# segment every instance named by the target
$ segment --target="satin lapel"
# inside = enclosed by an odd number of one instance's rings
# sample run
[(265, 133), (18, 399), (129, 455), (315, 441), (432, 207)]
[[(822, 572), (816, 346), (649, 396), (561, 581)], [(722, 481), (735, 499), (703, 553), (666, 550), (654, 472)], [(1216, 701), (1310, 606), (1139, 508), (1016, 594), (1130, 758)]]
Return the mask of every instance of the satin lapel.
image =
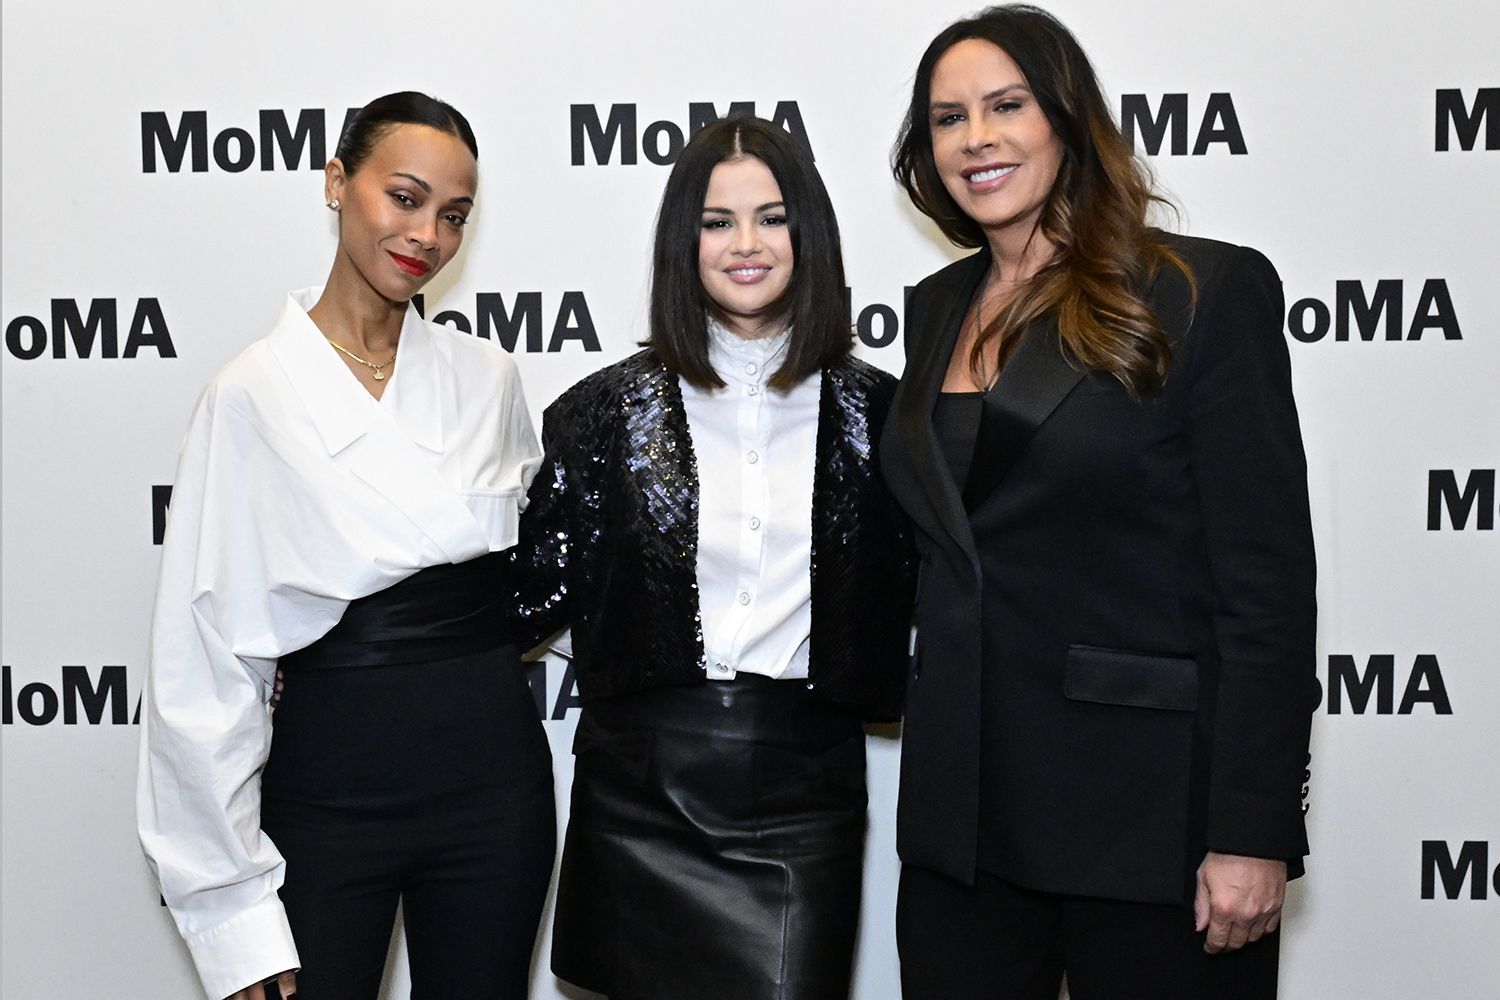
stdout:
[(908, 476), (895, 476), (891, 487), (911, 517), (931, 536), (947, 533), (961, 548), (972, 553), (974, 545), (966, 511), (936, 437), (932, 415), (968, 305), (989, 264), (989, 252), (982, 251), (966, 260), (971, 266), (960, 272), (946, 288), (934, 290), (943, 298), (934, 302), (915, 338), (919, 346), (901, 380), (892, 405), (892, 417), (904, 455), (910, 467)]
[(963, 495), (964, 509), (972, 512), (996, 489), (1040, 426), (1082, 378), (1084, 371), (1069, 364), (1062, 353), (1055, 318), (1049, 315), (1035, 322), (1024, 334), (1021, 342), (1002, 371), (996, 385), (986, 394), (975, 449)]

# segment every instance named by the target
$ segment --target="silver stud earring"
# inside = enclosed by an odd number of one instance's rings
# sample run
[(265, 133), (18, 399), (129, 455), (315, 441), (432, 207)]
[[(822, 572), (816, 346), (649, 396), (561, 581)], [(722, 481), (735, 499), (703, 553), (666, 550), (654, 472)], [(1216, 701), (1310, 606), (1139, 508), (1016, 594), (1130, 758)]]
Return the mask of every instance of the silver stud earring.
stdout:
[(327, 201), (327, 207), (336, 212), (340, 210), (340, 203), (339, 199), (335, 198)]

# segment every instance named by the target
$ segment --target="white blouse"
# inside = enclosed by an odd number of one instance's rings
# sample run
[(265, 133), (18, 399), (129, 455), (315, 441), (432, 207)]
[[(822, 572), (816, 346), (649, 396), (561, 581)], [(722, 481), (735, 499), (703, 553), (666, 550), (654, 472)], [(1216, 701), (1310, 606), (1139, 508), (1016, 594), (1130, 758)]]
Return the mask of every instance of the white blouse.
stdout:
[(137, 801), (140, 838), (209, 996), (215, 1000), (300, 963), (276, 891), (284, 877), (284, 860), (260, 827), (260, 775), (272, 741), (268, 703), (278, 657), (311, 644), (336, 625), (350, 601), (382, 590), (426, 566), (462, 562), (515, 544), (518, 514), (541, 458), (514, 363), (493, 344), (425, 322), (408, 308), (390, 381), (378, 402), (362, 386), (307, 315), (321, 289), (291, 294), (274, 329), (214, 377), (197, 402), (177, 468), (153, 616), (144, 704)]
[(742, 671), (782, 679), (807, 678), (811, 609), (810, 587), (812, 504), (821, 377), (811, 374), (786, 393), (765, 386), (784, 360), (791, 331), (759, 340), (743, 340), (712, 320), (709, 327), (709, 360), (727, 387), (708, 391), (680, 382), (699, 480), (699, 532), (696, 568), (708, 679), (729, 681)]

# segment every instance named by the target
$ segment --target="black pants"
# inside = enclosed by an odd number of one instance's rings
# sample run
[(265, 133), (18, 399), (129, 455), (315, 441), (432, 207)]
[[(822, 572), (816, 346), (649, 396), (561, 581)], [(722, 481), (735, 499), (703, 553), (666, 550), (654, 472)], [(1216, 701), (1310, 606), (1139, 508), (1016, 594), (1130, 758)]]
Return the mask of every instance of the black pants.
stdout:
[(514, 648), (490, 641), (483, 626), (496, 617), (477, 595), (496, 593), (480, 560), (455, 567), (435, 567), (350, 606), (341, 623), (318, 643), (282, 659), (286, 686), (275, 715), (270, 757), (262, 777), (262, 826), (287, 861), (281, 894), (300, 959), (298, 1000), (376, 1000), (399, 900), (403, 908), (415, 1000), (522, 1000), (527, 996), (531, 959), (554, 858), (555, 828), (550, 751)]
[(973, 887), (907, 864), (901, 874), (897, 919), (903, 1000), (1056, 1000), (1065, 973), (1071, 1000), (1274, 1000), (1277, 988), (1279, 935), (1274, 933), (1235, 952), (1211, 956), (1202, 950), (1204, 935), (1195, 931), (1190, 907), (1114, 901), (1030, 891), (981, 871)]

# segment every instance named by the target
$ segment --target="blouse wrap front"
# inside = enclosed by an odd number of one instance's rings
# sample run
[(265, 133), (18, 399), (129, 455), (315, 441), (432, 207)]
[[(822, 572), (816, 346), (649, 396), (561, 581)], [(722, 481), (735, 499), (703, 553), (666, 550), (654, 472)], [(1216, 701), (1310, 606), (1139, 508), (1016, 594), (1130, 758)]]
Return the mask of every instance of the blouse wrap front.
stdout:
[(210, 998), (221, 998), (300, 962), (276, 891), (284, 877), (284, 861), (260, 826), (260, 777), (271, 743), (270, 695), (278, 658), (318, 640), (337, 623), (350, 601), (378, 592), (428, 566), (463, 562), (515, 544), (518, 516), (540, 456), (514, 364), (503, 350), (406, 313), (392, 379), (378, 402), (360, 385), (306, 313), (322, 290), (293, 292), (271, 332), (217, 374), (196, 403), (176, 473), (153, 616), (144, 700), (137, 802), (141, 841)]

